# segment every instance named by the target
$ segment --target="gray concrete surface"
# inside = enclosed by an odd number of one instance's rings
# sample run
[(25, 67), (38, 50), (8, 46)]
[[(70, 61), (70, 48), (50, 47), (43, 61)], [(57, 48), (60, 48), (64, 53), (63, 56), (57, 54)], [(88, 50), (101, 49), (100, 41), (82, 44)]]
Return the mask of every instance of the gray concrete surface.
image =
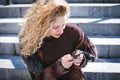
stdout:
[[(30, 4), (34, 2), (34, 0), (0, 0), (0, 5), (4, 5), (8, 2), (6, 1), (10, 1), (11, 4)], [(9, 4), (8, 3), (8, 5), (9, 5)]]
[[(120, 19), (118, 18), (104, 18), (106, 19), (102, 18), (69, 18), (68, 21), (68, 23), (76, 24), (81, 27), (81, 29), (87, 34), (85, 35), (91, 36), (96, 35), (113, 36), (111, 35), (115, 36), (113, 35), (117, 36), (120, 36), (120, 31), (119, 33), (120, 29), (119, 27), (120, 23)], [(21, 18), (7, 18), (5, 19), (0, 19), (0, 33), (19, 33), (21, 29), (21, 23), (22, 23), (25, 21)]]
[[(118, 0), (66, 0), (67, 2), (72, 3), (120, 3), (120, 1)], [(23, 0), (25, 1), (21, 0), (11, 0), (12, 4), (30, 4), (34, 2), (36, 0)], [(5, 4), (6, 2), (6, 0), (0, 0), (0, 4)]]
[[(88, 36), (92, 42), (96, 45), (97, 49), (98, 49), (99, 57), (110, 58), (119, 58), (120, 56), (120, 49), (119, 51), (120, 47), (120, 37), (114, 36)], [(11, 34), (11, 35), (9, 34), (4, 35), (4, 34), (2, 35), (1, 33), (0, 38), (0, 54), (7, 54), (14, 55), (12, 54), (17, 55), (19, 55), (19, 45), (18, 47), (19, 40), (17, 34), (13, 34), (15, 35)]]
[[(112, 4), (114, 3), (109, 4), (105, 4), (95, 3), (96, 4), (90, 3), (87, 4), (83, 3), (78, 3), (72, 4), (73, 3), (69, 4), (71, 9), (71, 17), (80, 17), (84, 18), (82, 17), (96, 18), (94, 17), (99, 18), (106, 18), (104, 17), (109, 18), (115, 18), (120, 17), (120, 13), (119, 15), (120, 9), (120, 5), (119, 3), (115, 4), (116, 3)], [(29, 4), (25, 5), (25, 4), (23, 5), (18, 5), (2, 6), (0, 8), (0, 12), (3, 12), (1, 13), (0, 14), (0, 18), (4, 18), (9, 17), (9, 18), (14, 17), (22, 17), (24, 16), (26, 11), (31, 5)]]
[(120, 3), (120, 0), (65, 0), (68, 1), (70, 3)]
[(17, 80), (31, 80), (31, 78), (26, 66), (20, 56), (14, 56), (4, 55), (0, 55), (0, 73), (1, 77), (0, 75), (0, 80), (14, 80), (12, 79)]
[[(120, 38), (120, 13), (120, 0), (75, 0), (71, 0), (71, 2), (75, 2), (75, 5), (71, 3), (69, 4), (71, 9), (71, 15), (69, 21), (71, 23), (75, 23), (81, 27), (85, 32), (91, 40), (97, 46), (99, 58), (96, 63), (89, 62), (88, 64), (83, 70), (85, 74), (86, 80), (120, 80), (120, 68), (119, 70), (120, 64)], [(30, 2), (34, 0), (12, 0), (13, 4), (11, 5), (4, 5), (6, 6), (1, 5), (5, 3), (5, 0), (0, 0), (0, 46), (0, 80), (14, 80), (12, 79), (19, 80), (31, 80), (28, 70), (27, 71), (26, 66), (22, 61), (20, 56), (16, 56), (14, 55), (19, 55), (19, 49), (18, 45), (19, 41), (18, 36), (19, 30), (22, 28), (17, 24), (22, 22), (22, 19), (21, 19), (24, 15), (26, 11), (31, 5), (26, 3), (32, 3)], [(76, 3), (77, 2), (77, 1), (80, 3)]]
[(83, 68), (83, 73), (84, 71), (86, 80), (120, 80), (119, 75), (120, 77), (120, 71), (119, 66), (120, 68), (120, 62), (114, 62), (116, 63), (104, 61), (104, 59), (101, 60), (105, 62), (94, 62), (96, 63), (89, 62), (85, 68)]
[[(82, 68), (82, 69), (85, 74), (86, 80), (119, 80), (120, 72), (120, 68), (119, 70), (120, 64), (120, 59), (118, 58), (107, 59), (103, 59), (99, 58), (96, 62), (88, 62), (87, 66), (84, 68)], [(20, 56), (14, 56), (4, 55), (0, 55), (0, 73), (1, 71), (0, 76), (1, 74), (0, 79), (1, 80), (14, 80), (12, 79), (19, 80), (31, 80), (30, 74), (29, 73), (25, 64)]]

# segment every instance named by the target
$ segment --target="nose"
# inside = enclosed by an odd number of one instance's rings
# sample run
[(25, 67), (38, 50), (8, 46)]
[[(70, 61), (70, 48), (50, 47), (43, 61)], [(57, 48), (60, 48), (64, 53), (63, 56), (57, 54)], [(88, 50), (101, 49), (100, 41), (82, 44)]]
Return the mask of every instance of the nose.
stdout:
[(65, 29), (60, 27), (57, 32), (60, 34), (62, 34), (64, 30)]

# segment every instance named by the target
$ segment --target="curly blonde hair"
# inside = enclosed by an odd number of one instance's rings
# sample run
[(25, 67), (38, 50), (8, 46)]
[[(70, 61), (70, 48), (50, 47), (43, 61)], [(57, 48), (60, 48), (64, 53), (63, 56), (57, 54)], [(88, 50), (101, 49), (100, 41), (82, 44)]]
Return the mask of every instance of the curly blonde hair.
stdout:
[(29, 8), (24, 18), (25, 18), (25, 22), (24, 22), (21, 30), (19, 34), (20, 44), (19, 42), (20, 51), (21, 55), (25, 56), (29, 56), (35, 53), (41, 46), (43, 42), (43, 40), (47, 35), (47, 34), (51, 28), (52, 27), (52, 23), (55, 21), (56, 17), (63, 16), (67, 15), (69, 12), (69, 8), (67, 3), (65, 2), (67, 1), (61, 0), (41, 0), (36, 2), (35, 2), (31, 8)]

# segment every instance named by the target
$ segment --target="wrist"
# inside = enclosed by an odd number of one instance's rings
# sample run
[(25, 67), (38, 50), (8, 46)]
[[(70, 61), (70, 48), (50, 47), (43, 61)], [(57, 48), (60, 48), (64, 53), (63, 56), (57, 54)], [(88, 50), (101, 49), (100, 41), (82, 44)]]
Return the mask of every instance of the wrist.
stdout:
[(58, 60), (57, 65), (59, 69), (60, 72), (64, 74), (69, 72), (69, 69), (64, 68), (62, 64), (61, 65), (61, 60)]

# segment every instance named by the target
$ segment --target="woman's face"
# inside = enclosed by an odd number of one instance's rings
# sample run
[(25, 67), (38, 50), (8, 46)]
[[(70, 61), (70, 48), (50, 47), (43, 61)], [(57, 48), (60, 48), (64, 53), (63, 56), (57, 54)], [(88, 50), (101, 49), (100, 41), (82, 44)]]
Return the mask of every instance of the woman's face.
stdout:
[(53, 24), (53, 26), (50, 30), (48, 34), (50, 36), (55, 37), (53, 38), (58, 38), (63, 34), (65, 27), (65, 25), (67, 18), (66, 16), (60, 16), (62, 17), (57, 17)]

